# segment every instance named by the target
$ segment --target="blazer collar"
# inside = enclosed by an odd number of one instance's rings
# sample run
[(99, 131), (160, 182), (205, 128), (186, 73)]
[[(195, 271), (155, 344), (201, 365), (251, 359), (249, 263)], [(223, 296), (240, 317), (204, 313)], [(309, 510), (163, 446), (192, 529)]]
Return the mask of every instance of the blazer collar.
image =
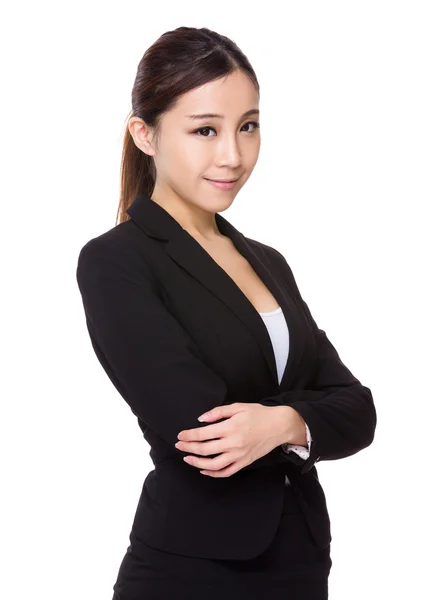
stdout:
[(258, 344), (276, 384), (282, 390), (286, 390), (293, 379), (304, 349), (301, 313), (284, 282), (273, 268), (266, 254), (256, 246), (252, 246), (247, 238), (219, 213), (215, 214), (216, 224), (221, 233), (230, 238), (237, 249), (247, 260), (274, 296), (281, 307), (288, 326), (290, 340), (288, 358), (281, 382), (278, 382), (276, 362), (270, 336), (261, 316), (241, 290), (230, 277), (194, 238), (180, 224), (172, 215), (146, 195), (138, 195), (126, 212), (131, 218), (148, 236), (165, 241), (164, 249), (166, 253), (192, 276), (221, 300), (241, 321), (248, 328)]

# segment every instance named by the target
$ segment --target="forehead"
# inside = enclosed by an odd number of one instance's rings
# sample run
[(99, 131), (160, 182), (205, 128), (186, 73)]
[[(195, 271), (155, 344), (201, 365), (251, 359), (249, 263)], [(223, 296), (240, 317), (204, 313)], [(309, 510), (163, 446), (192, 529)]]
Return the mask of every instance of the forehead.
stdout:
[(183, 94), (178, 100), (174, 109), (175, 115), (193, 122), (189, 115), (206, 114), (212, 113), (220, 115), (224, 118), (239, 118), (247, 111), (259, 107), (259, 97), (256, 87), (244, 73), (234, 72), (229, 75), (206, 83)]

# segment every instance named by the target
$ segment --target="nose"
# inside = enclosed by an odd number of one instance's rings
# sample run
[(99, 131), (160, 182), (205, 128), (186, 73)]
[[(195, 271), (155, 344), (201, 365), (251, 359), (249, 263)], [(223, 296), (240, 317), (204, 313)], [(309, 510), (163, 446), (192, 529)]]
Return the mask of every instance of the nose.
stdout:
[(242, 161), (241, 153), (236, 139), (232, 136), (228, 135), (229, 136), (221, 136), (217, 148), (216, 164), (219, 166), (228, 166), (234, 170), (241, 165)]

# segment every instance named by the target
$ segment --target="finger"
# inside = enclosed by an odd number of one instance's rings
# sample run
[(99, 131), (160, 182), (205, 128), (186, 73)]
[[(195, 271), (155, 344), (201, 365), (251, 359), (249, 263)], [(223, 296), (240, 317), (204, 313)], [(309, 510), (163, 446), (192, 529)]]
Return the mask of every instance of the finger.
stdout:
[(188, 455), (183, 458), (184, 461), (194, 467), (201, 469), (209, 470), (214, 472), (226, 467), (231, 464), (235, 458), (229, 457), (226, 452), (226, 455), (221, 455), (214, 458), (205, 458)]
[(207, 456), (211, 454), (218, 454), (228, 449), (222, 447), (223, 440), (211, 440), (213, 441), (197, 442), (188, 442), (180, 441), (175, 444), (175, 447), (182, 452), (186, 452), (194, 454), (198, 454), (203, 456)]
[(215, 478), (229, 477), (238, 471), (242, 468), (237, 466), (236, 463), (232, 463), (232, 464), (225, 468), (217, 471), (213, 471), (203, 470), (199, 473)]
[(184, 430), (179, 433), (177, 437), (181, 441), (201, 441), (223, 437), (227, 432), (227, 426), (225, 422), (223, 422), (194, 429)]
[(231, 417), (235, 414), (240, 411), (242, 403), (237, 402), (227, 405), (223, 405), (217, 406), (203, 414), (198, 417), (198, 421), (208, 421)]

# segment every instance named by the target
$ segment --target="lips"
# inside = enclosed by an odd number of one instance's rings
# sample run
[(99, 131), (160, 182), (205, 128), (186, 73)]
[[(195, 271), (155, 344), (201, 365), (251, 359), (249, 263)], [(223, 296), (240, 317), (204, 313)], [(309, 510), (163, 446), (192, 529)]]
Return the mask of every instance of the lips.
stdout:
[(212, 180), (207, 178), (203, 178), (207, 181), (215, 188), (216, 188), (220, 190), (230, 190), (234, 188), (236, 183), (238, 180), (225, 181), (219, 180), (221, 181)]
[(204, 178), (210, 181), (213, 181), (219, 183), (231, 183), (237, 181), (238, 178), (230, 179), (216, 179)]

